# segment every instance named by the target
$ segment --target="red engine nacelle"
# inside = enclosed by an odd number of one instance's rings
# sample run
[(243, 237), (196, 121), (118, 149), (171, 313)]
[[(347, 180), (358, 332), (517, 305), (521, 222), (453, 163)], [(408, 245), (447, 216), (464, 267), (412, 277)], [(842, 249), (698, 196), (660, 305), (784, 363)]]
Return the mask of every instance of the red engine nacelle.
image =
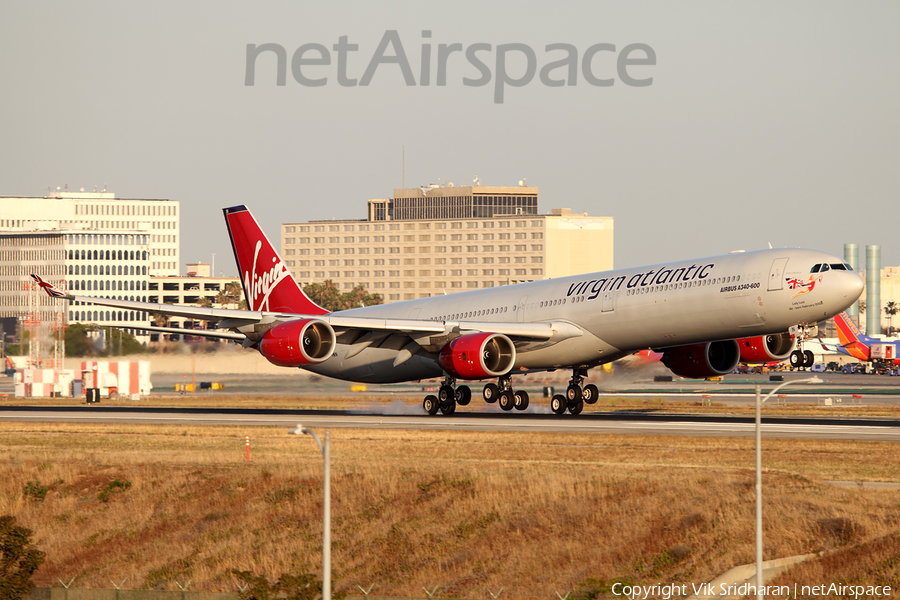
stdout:
[(504, 335), (493, 333), (478, 333), (460, 336), (443, 347), (439, 357), (439, 362), (444, 370), (455, 377), (465, 379), (480, 379), (504, 375), (510, 371), (515, 362), (516, 354), (515, 347), (510, 339)]
[(722, 341), (694, 344), (665, 349), (661, 360), (665, 366), (677, 375), (690, 378), (703, 378), (717, 376), (732, 372), (736, 367), (740, 359), (740, 352), (738, 344), (735, 340)]
[(332, 356), (336, 343), (336, 337), (333, 328), (326, 322), (316, 319), (304, 319), (282, 323), (268, 330), (263, 336), (258, 345), (260, 353), (271, 363), (279, 366), (292, 367), (299, 367), (322, 362)]
[(784, 333), (738, 339), (740, 350), (740, 361), (746, 363), (763, 363), (786, 360), (795, 347), (797, 341), (788, 331)]

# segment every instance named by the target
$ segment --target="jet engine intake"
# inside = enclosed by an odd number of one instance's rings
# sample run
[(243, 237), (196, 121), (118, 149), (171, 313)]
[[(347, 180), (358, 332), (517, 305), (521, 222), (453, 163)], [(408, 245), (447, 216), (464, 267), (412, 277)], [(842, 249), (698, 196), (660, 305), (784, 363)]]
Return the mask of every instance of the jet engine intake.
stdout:
[(440, 365), (448, 373), (457, 378), (466, 379), (479, 379), (502, 376), (509, 372), (515, 363), (516, 353), (514, 344), (507, 336), (495, 333), (474, 333), (461, 336), (446, 344), (441, 351), (439, 358)]
[(263, 336), (258, 345), (260, 353), (270, 362), (278, 366), (299, 367), (323, 362), (333, 355), (336, 344), (336, 334), (329, 323), (316, 319), (301, 319), (282, 323), (268, 330)]
[(732, 372), (736, 367), (740, 359), (740, 349), (736, 340), (721, 341), (693, 344), (665, 349), (661, 360), (665, 366), (677, 375), (690, 378), (703, 378), (723, 375)]
[(763, 363), (786, 360), (796, 346), (796, 340), (788, 331), (783, 333), (737, 339), (740, 349), (740, 361), (746, 363)]

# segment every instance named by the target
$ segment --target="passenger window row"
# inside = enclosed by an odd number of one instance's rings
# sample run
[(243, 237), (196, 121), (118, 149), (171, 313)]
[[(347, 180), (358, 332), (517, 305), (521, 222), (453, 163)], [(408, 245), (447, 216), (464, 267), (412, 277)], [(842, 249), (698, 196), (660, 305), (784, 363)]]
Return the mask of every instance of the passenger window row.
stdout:
[(438, 321), (453, 320), (467, 318), (486, 316), (505, 313), (508, 309), (508, 307), (494, 307), (496, 308), (485, 309), (474, 311), (469, 311), (436, 317), (431, 320)]

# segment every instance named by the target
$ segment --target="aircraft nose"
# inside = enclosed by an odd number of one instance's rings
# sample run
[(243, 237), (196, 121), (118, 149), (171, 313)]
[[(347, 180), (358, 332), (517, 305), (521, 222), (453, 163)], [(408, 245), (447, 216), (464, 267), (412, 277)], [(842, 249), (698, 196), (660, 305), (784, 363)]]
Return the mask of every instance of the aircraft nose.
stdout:
[(864, 288), (864, 281), (860, 274), (854, 271), (852, 271), (843, 286), (846, 297), (855, 299), (859, 298)]

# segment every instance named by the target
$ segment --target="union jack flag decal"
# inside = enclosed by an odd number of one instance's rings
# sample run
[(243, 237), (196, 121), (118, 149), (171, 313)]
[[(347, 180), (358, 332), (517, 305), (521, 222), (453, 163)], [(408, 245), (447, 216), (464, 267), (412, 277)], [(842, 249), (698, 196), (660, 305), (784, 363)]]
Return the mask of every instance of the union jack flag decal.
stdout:
[(793, 298), (799, 295), (811, 292), (814, 289), (815, 285), (821, 281), (822, 277), (811, 276), (808, 280), (802, 280), (795, 277), (793, 278), (785, 278), (789, 289), (794, 290), (800, 289), (791, 297)]
[(43, 280), (42, 278), (35, 274), (30, 275), (44, 291), (51, 297), (60, 298), (64, 298), (68, 296), (56, 288), (51, 284)]

